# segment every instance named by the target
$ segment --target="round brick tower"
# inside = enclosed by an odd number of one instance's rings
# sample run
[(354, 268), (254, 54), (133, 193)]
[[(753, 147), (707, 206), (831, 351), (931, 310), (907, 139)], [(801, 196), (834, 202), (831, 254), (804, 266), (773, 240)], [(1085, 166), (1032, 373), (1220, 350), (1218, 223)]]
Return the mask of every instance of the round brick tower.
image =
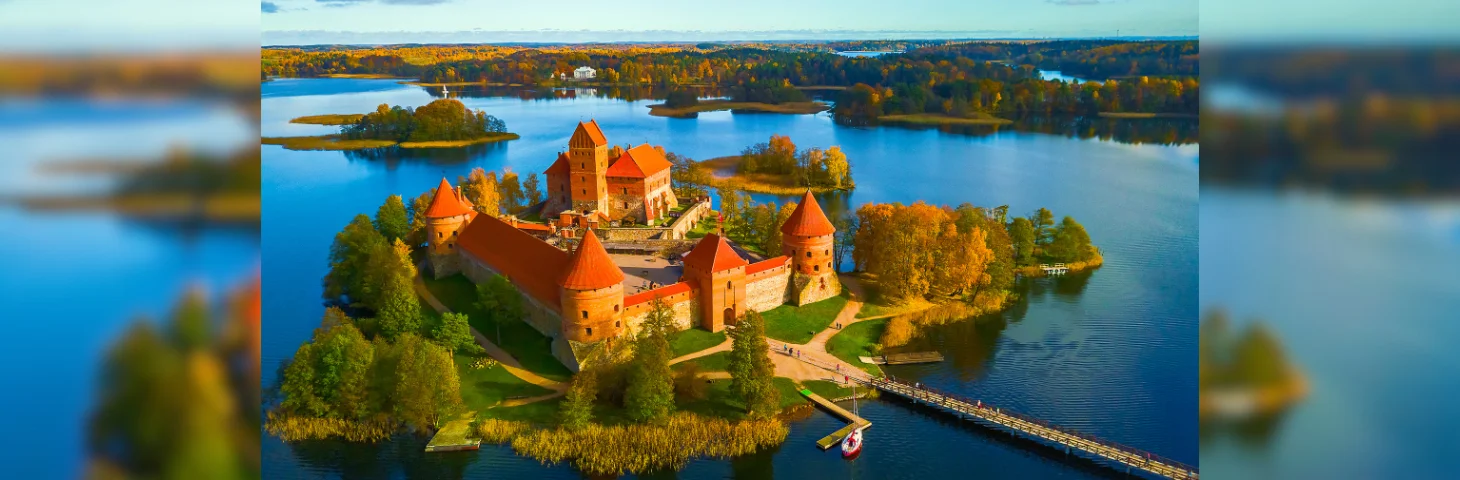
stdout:
[(591, 229), (586, 229), (586, 233), (571, 258), (563, 276), (558, 283), (562, 289), (561, 298), (564, 337), (574, 342), (589, 343), (617, 336), (624, 328), (622, 320), (624, 274), (614, 263)]
[(440, 278), (460, 272), (459, 256), (456, 251), (457, 235), (475, 215), (472, 205), (458, 189), (453, 189), (447, 180), (443, 177), (428, 208), (424, 213), (426, 230), (428, 235), (427, 257), (435, 278)]
[(817, 202), (808, 189), (795, 210), (781, 227), (783, 235), (783, 255), (790, 257), (793, 269), (792, 294), (792, 303), (799, 306), (840, 294), (840, 286), (835, 273), (833, 252), (835, 228), (827, 218)]

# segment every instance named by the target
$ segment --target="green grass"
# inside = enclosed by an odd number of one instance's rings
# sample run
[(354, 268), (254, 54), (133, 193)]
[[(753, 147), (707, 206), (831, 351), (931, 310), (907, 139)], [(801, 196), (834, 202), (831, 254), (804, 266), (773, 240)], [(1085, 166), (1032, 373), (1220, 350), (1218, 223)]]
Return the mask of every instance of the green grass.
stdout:
[(673, 357), (677, 357), (709, 348), (724, 342), (726, 338), (725, 332), (711, 332), (701, 329), (692, 327), (688, 329), (670, 334), (668, 338)]
[(718, 223), (714, 215), (706, 215), (691, 230), (686, 233), (686, 238), (693, 239), (703, 238), (709, 234), (717, 232)]
[(523, 320), (501, 322), (501, 342), (497, 341), (497, 323), (477, 306), (476, 286), (463, 275), (454, 275), (443, 279), (425, 278), (426, 286), (440, 301), (453, 311), (467, 314), (471, 326), (505, 350), (520, 362), (525, 369), (552, 380), (565, 381), (570, 379), (572, 372), (551, 354), (551, 339), (543, 335)]
[(504, 420), (523, 421), (544, 426), (553, 426), (558, 424), (558, 414), (562, 397), (514, 407), (492, 408), (477, 412), (477, 419), (483, 419), (492, 418)]
[(701, 372), (722, 372), (728, 370), (729, 355), (729, 351), (723, 351), (686, 361), (673, 365), (673, 369), (683, 368), (684, 365), (695, 364), (699, 366)]
[(848, 396), (852, 394), (852, 389), (841, 385), (835, 382), (823, 380), (810, 380), (802, 383), (810, 390), (818, 395), (829, 400)]
[[(712, 380), (704, 399), (693, 401), (676, 400), (677, 409), (701, 415), (724, 418), (730, 420), (739, 420), (745, 417), (745, 405), (730, 392), (730, 379)], [(791, 405), (810, 402), (801, 395), (792, 380), (782, 377), (775, 377), (773, 381), (777, 390), (780, 394), (780, 407), (784, 408)]]
[(874, 375), (881, 375), (880, 369), (876, 365), (865, 363), (859, 360), (858, 356), (872, 356), (870, 347), (878, 342), (887, 324), (887, 319), (864, 321), (850, 325), (831, 337), (827, 343), (827, 351), (838, 358), (862, 369)]
[(472, 363), (483, 356), (457, 354), (455, 358), (459, 376), (461, 396), (466, 407), (472, 411), (482, 411), (492, 407), (505, 400), (516, 397), (529, 397), (550, 394), (551, 390), (526, 382), (513, 375), (500, 365), (495, 365), (489, 368), (481, 369), (472, 368)]
[(806, 344), (817, 333), (832, 323), (848, 301), (845, 296), (837, 296), (800, 307), (783, 305), (762, 313), (766, 321), (766, 336), (793, 344)]

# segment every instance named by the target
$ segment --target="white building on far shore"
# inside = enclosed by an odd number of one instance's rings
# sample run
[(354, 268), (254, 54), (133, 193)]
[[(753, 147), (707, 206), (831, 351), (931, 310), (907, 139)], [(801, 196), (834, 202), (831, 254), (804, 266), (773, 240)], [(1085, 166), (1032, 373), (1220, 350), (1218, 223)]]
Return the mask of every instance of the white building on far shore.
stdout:
[(596, 70), (587, 66), (583, 66), (574, 70), (573, 77), (576, 80), (586, 80), (596, 78)]

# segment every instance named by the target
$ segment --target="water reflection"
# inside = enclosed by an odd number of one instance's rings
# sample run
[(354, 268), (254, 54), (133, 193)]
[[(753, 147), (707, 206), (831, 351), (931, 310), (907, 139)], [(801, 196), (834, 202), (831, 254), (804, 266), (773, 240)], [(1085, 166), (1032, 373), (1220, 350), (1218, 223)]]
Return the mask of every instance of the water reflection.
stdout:
[(388, 170), (392, 170), (407, 162), (417, 162), (429, 165), (458, 165), (481, 159), (491, 154), (505, 152), (509, 142), (495, 142), (452, 148), (405, 148), (397, 146), (370, 149), (348, 150), (343, 152), (348, 160), (355, 161), (381, 163)]

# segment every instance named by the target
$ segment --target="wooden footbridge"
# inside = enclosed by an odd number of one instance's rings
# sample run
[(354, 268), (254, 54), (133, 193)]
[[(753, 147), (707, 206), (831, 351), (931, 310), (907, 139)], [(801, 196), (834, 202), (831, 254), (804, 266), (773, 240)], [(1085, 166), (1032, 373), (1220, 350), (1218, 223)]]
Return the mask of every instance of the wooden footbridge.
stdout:
[(891, 379), (876, 377), (868, 379), (853, 378), (860, 383), (957, 416), (961, 419), (970, 419), (986, 426), (1053, 447), (1068, 454), (1075, 454), (1127, 473), (1159, 478), (1178, 479), (1199, 479), (1196, 468), (1140, 450), (1065, 429), (1040, 420), (953, 395)]
[[(853, 371), (807, 356), (796, 356), (798, 360), (829, 371), (835, 371), (838, 375), (864, 385), (956, 416), (960, 419), (968, 419), (987, 427), (1048, 446), (1081, 457), (1122, 472), (1155, 478), (1200, 480), (1197, 468), (1144, 451), (1057, 426), (1050, 423), (959, 396), (945, 393), (926, 387), (884, 377), (872, 377), (860, 371)], [(831, 445), (821, 445), (839, 433), (844, 436), (857, 426), (857, 421), (849, 419), (853, 423), (817, 443), (824, 449)]]

